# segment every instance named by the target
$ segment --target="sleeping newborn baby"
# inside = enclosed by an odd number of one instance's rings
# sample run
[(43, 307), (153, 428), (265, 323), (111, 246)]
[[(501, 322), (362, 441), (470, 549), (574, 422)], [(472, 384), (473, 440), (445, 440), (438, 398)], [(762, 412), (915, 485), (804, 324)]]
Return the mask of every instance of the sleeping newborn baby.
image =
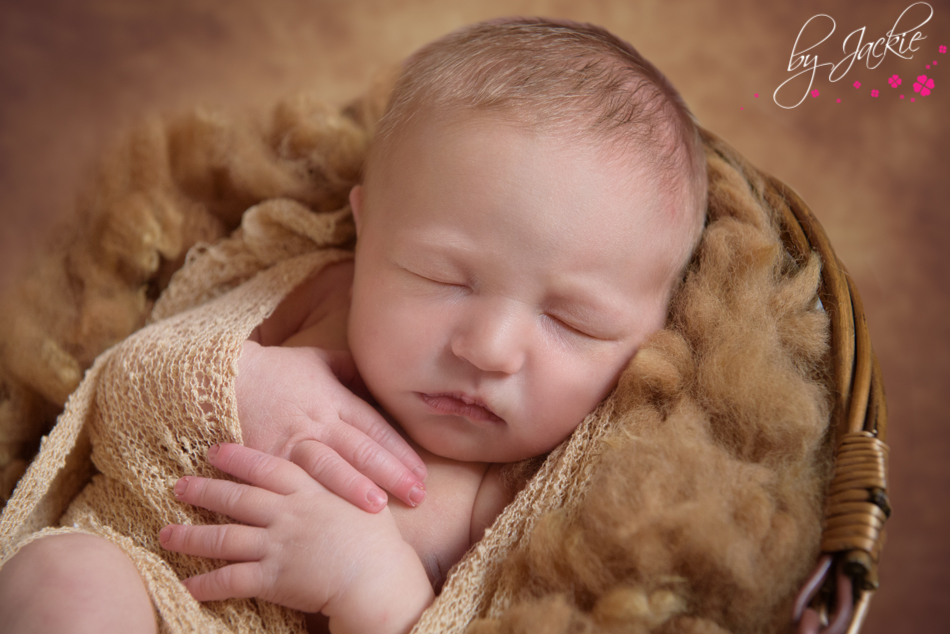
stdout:
[[(695, 125), (678, 95), (662, 75), (625, 43), (596, 27), (538, 20), (505, 20), (471, 26), (426, 46), (407, 61), (367, 158), (363, 182), (349, 194), (358, 237), (354, 259), (326, 267), (290, 294), (246, 343), (240, 366), (281, 372), (275, 346), (349, 350), (368, 393), (427, 465), (427, 502), (414, 508), (394, 501), (378, 514), (367, 513), (327, 490), (293, 462), (237, 445), (214, 446), (208, 456), (213, 465), (250, 484), (185, 477), (174, 488), (178, 499), (234, 517), (242, 526), (166, 526), (159, 539), (166, 550), (239, 562), (185, 582), (199, 601), (255, 596), (308, 612), (323, 612), (333, 631), (407, 631), (432, 600), (448, 569), (477, 541), (512, 497), (501, 477), (502, 465), (545, 454), (562, 442), (615, 386), (619, 376), (646, 337), (663, 326), (670, 297), (702, 232), (706, 193), (705, 158)], [(129, 591), (127, 580), (105, 561), (92, 571)], [(41, 538), (12, 559), (29, 557), (64, 536)], [(239, 380), (238, 403), (267, 397)], [(0, 604), (11, 596), (11, 580), (0, 573)]]

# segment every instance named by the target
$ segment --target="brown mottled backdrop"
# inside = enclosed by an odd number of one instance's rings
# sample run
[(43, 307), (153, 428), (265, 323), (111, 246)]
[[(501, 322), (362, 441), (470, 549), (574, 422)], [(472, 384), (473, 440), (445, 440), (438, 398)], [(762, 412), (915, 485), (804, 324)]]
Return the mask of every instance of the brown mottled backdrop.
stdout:
[[(947, 491), (950, 487), (948, 391), (950, 348), (948, 258), (950, 179), (950, 55), (939, 54), (938, 45), (950, 45), (950, 3), (931, 1), (935, 17), (920, 29), (925, 37), (909, 61), (889, 53), (875, 70), (858, 61), (840, 82), (829, 83), (827, 68), (814, 84), (821, 94), (788, 111), (771, 102), (772, 91), (791, 74), (785, 71), (796, 35), (809, 17), (824, 12), (837, 20), (836, 30), (818, 51), (822, 61), (840, 61), (845, 35), (866, 25), (865, 40), (882, 37), (912, 0), (850, 0), (765, 3), (752, 0), (681, 1), (611, 0), (362, 1), (144, 0), (0, 0), (0, 289), (8, 284), (60, 215), (69, 212), (76, 191), (104, 143), (124, 125), (148, 112), (175, 110), (199, 103), (238, 109), (263, 103), (312, 86), (338, 104), (361, 91), (376, 68), (400, 59), (420, 45), (460, 25), (501, 14), (539, 14), (600, 23), (631, 42), (668, 74), (704, 125), (725, 138), (758, 165), (793, 186), (815, 210), (861, 290), (889, 395), (892, 494), (895, 510), (882, 566), (882, 590), (875, 596), (865, 633), (950, 632), (950, 547)], [(923, 73), (936, 80), (933, 93), (912, 103), (914, 78)], [(902, 21), (899, 31), (917, 24), (926, 7), (919, 6)], [(806, 90), (800, 83), (786, 95), (792, 103)], [(904, 82), (897, 90), (888, 86), (887, 78), (896, 73)], [(816, 23), (804, 40), (817, 42), (821, 30)]]

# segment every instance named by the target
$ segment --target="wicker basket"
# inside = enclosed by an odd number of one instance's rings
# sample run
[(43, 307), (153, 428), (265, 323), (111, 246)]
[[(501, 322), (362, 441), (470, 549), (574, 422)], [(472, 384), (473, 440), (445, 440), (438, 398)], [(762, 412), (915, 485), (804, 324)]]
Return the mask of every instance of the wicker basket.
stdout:
[[(765, 175), (763, 197), (780, 218), (786, 250), (800, 263), (812, 252), (817, 252), (822, 262), (821, 301), (831, 320), (832, 390), (835, 400), (831, 423), (835, 431), (835, 472), (827, 494), (821, 547), (822, 555), (814, 572), (802, 588), (796, 601), (793, 618), (801, 634), (819, 632), (831, 634), (858, 632), (866, 615), (870, 600), (879, 583), (877, 565), (884, 540), (883, 525), (890, 513), (887, 491), (886, 403), (879, 364), (872, 349), (861, 298), (843, 263), (838, 259), (824, 230), (804, 201), (789, 187), (776, 178)], [(741, 166), (747, 173), (756, 171), (734, 150), (710, 133), (704, 132), (706, 143), (729, 162)]]
[[(880, 369), (872, 350), (861, 300), (849, 275), (835, 253), (820, 224), (800, 197), (780, 180), (762, 174), (716, 136), (704, 131), (704, 140), (711, 149), (750, 176), (750, 183), (779, 219), (786, 249), (801, 264), (811, 252), (818, 252), (823, 264), (820, 298), (831, 320), (832, 370), (832, 390), (835, 399), (832, 421), (836, 437), (835, 474), (828, 491), (820, 559), (812, 577), (804, 585), (796, 602), (794, 617), (800, 632), (857, 632), (865, 617), (872, 594), (878, 586), (877, 564), (884, 538), (883, 525), (890, 512), (886, 490), (886, 407)], [(59, 342), (64, 334), (50, 332), (37, 342)], [(143, 282), (132, 279), (126, 292), (136, 292)], [(42, 433), (39, 420), (31, 423), (29, 432)], [(38, 353), (29, 357), (44, 363), (45, 357)], [(48, 397), (54, 410), (63, 405)], [(22, 305), (21, 311), (28, 313), (32, 307)], [(99, 248), (91, 243), (78, 248)], [(156, 273), (146, 281), (153, 283)]]

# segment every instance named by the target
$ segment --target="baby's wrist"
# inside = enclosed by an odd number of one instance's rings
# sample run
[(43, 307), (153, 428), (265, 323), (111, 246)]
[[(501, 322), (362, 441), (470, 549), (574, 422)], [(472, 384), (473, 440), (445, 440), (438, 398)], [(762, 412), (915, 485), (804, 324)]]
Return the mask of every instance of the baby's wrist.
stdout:
[(403, 634), (409, 632), (427, 607), (431, 604), (435, 597), (432, 587), (424, 568), (415, 551), (403, 541), (401, 550), (389, 559), (386, 570), (370, 570), (368, 566), (365, 573), (349, 590), (329, 616), (330, 631), (334, 634), (346, 634), (367, 633)]

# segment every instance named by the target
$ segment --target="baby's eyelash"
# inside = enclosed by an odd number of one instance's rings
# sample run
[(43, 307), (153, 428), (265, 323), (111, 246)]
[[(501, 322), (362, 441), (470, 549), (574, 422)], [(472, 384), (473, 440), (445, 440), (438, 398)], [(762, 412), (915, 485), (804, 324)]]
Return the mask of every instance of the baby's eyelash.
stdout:
[(451, 282), (434, 278), (405, 269), (410, 273), (416, 277), (421, 279), (438, 285), (455, 287), (462, 288), (469, 288), (466, 284), (455, 282)]
[(569, 331), (574, 334), (591, 339), (597, 339), (599, 338), (565, 321), (553, 315), (547, 314), (546, 316), (561, 328)]
[(455, 282), (452, 282), (430, 278), (424, 276), (420, 276), (431, 282), (441, 285), (446, 286), (450, 286), (462, 288), (467, 288), (467, 285)]

